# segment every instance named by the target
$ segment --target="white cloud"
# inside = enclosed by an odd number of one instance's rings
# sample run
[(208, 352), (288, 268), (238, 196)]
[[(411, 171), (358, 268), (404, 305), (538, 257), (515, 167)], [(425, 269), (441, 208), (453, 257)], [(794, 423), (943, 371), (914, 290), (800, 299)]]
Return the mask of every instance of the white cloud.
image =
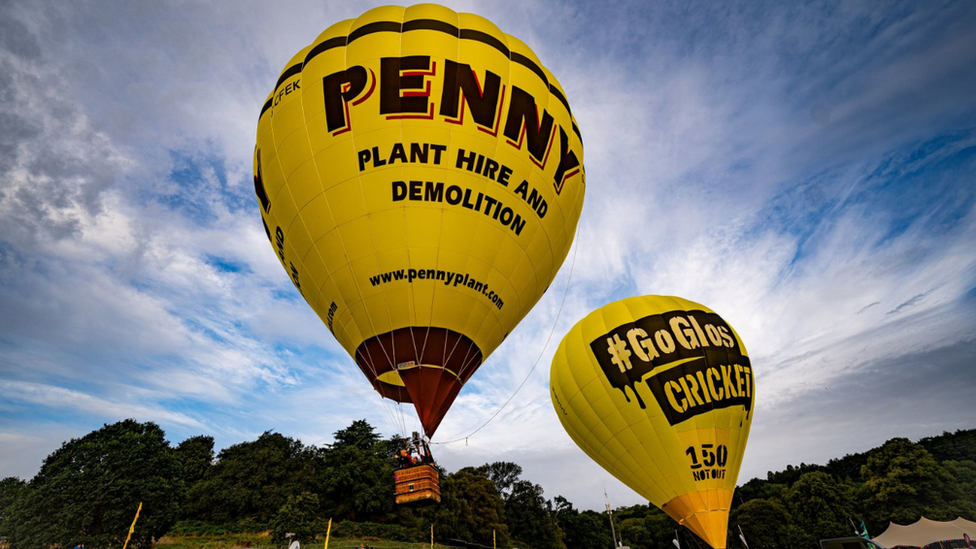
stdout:
[[(566, 89), (586, 144), (587, 194), (576, 248), (547, 294), (464, 389), (437, 436), (469, 440), (434, 448), (448, 469), (500, 460), (522, 463), (527, 478), (585, 508), (600, 509), (605, 485), (615, 505), (642, 501), (591, 463), (568, 439), (552, 412), (547, 389), (549, 363), (561, 336), (592, 309), (630, 294), (678, 294), (717, 309), (744, 337), (759, 375), (757, 417), (743, 476), (864, 449), (889, 429), (889, 415), (917, 437), (966, 424), (934, 409), (914, 417), (902, 407), (840, 406), (843, 389), (891, 367), (891, 390), (918, 385), (906, 357), (939, 357), (939, 375), (972, 390), (956, 365), (972, 359), (972, 302), (974, 226), (971, 149), (976, 111), (973, 70), (976, 12), (961, 2), (940, 10), (900, 3), (878, 10), (852, 5), (761, 6), (744, 3), (701, 5), (631, 2), (600, 4), (454, 2), (455, 9), (483, 14), (531, 45)], [(16, 425), (0, 431), (5, 448), (56, 448), (61, 440), (125, 417), (159, 421), (173, 437), (212, 433), (224, 447), (272, 429), (317, 445), (364, 416), (386, 435), (418, 428), (411, 409), (380, 402), (345, 351), (294, 291), (268, 243), (253, 204), (250, 168), (256, 115), (281, 67), (330, 22), (356, 15), (379, 2), (234, 6), (114, 3), (96, 10), (13, 2), (0, 9), (0, 229), (0, 388), (18, 395), (0, 404), (0, 418)], [(32, 409), (71, 419), (30, 432)], [(845, 429), (803, 424), (796, 409), (837, 422)], [(819, 411), (814, 404), (826, 390), (843, 414)], [(0, 461), (0, 477), (25, 470), (23, 462)], [(496, 418), (478, 430), (511, 397)]]
[(175, 413), (160, 407), (149, 407), (135, 403), (97, 397), (90, 394), (50, 385), (0, 380), (0, 389), (12, 401), (20, 401), (47, 408), (63, 408), (75, 413), (96, 414), (105, 417), (138, 417), (142, 420), (193, 427), (197, 427), (201, 425), (198, 421), (183, 414)]

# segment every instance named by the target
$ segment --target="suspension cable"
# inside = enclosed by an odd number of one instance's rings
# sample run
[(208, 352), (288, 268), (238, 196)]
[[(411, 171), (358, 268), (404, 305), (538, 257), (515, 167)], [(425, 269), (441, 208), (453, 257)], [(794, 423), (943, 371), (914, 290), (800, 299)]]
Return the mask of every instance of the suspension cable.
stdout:
[(557, 324), (565, 303), (569, 288), (571, 284), (580, 241), (580, 226), (578, 226), (574, 248), (573, 256), (567, 281), (557, 314), (554, 319), (553, 324), (546, 341), (532, 367), (520, 384), (508, 399), (480, 426), (466, 436), (450, 440), (438, 442), (431, 442), (430, 444), (442, 445), (463, 442), (467, 443), (468, 439), (474, 435), (490, 423), (514, 398), (520, 391), (534, 372), (545, 353), (555, 331)]

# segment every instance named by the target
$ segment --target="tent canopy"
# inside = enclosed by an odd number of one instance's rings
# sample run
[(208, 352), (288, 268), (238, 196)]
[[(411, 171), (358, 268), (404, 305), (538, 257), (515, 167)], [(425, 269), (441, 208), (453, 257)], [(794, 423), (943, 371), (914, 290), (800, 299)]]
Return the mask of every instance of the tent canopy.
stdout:
[(909, 525), (902, 525), (891, 523), (883, 533), (871, 540), (885, 547), (892, 548), (898, 546), (906, 546), (921, 547), (937, 541), (963, 539), (964, 535), (968, 535), (971, 539), (976, 537), (976, 522), (969, 521), (960, 517), (952, 521), (943, 522), (935, 521), (923, 517), (918, 521)]

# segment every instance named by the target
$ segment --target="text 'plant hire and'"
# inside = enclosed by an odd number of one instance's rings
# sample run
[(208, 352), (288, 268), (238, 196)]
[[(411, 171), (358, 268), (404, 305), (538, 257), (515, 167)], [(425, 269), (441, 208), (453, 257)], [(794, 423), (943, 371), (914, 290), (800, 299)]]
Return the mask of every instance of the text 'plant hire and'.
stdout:
[[(392, 202), (409, 201), (440, 202), (480, 212), (520, 235), (525, 225), (525, 220), (514, 208), (495, 196), (458, 185), (441, 182), (416, 180), (407, 181), (400, 180), (391, 182)], [(540, 191), (532, 186), (525, 178), (517, 185), (512, 184), (513, 169), (480, 153), (459, 149), (453, 160), (455, 168), (477, 174), (508, 189), (529, 206), (539, 219), (543, 219), (548, 211), (548, 203)], [(377, 146), (360, 150), (358, 156), (360, 171), (401, 163), (405, 164), (416, 163), (444, 165), (446, 146), (433, 143), (394, 143), (388, 152)]]
[[(466, 112), (478, 128), (492, 135), (501, 130), (507, 144), (518, 150), (526, 150), (532, 162), (545, 170), (554, 148), (557, 159), (552, 182), (557, 194), (561, 193), (565, 180), (583, 170), (567, 132), (545, 108), (540, 109), (535, 98), (527, 91), (513, 84), (507, 94), (499, 75), (487, 70), (480, 73), (467, 64), (446, 59), (442, 68), (429, 56), (416, 55), (412, 56), (381, 58), (379, 76), (359, 64), (323, 77), (322, 82), (327, 131), (335, 135), (351, 130), (355, 117), (349, 106), (361, 105), (379, 87), (378, 114), (389, 119), (412, 118), (435, 119), (435, 111), (445, 122), (462, 123)], [(431, 97), (431, 80), (440, 78), (442, 91), (440, 99)], [(501, 120), (507, 106), (507, 116)]]
[(717, 314), (700, 311), (673, 311), (667, 313), (648, 316), (618, 327), (592, 341), (590, 347), (610, 384), (621, 391), (629, 402), (628, 387), (642, 409), (646, 406), (635, 385), (654, 376), (655, 382), (646, 384), (672, 425), (713, 409), (741, 405), (749, 412), (753, 398), (753, 378), (749, 359), (744, 354), (730, 327)]

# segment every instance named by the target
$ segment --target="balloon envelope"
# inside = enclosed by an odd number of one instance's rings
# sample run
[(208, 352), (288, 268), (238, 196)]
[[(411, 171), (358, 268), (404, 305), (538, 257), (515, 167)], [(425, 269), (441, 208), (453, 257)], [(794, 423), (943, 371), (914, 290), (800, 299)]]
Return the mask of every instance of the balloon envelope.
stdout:
[(293, 283), (382, 396), (415, 405), (426, 434), (432, 435), (463, 384), (542, 296), (568, 253), (580, 213), (585, 188), (581, 136), (561, 87), (528, 47), (480, 17), (428, 4), (409, 7), (384, 6), (331, 26), (287, 63), (260, 114), (254, 160), (255, 188), (269, 241)]
[(551, 397), (559, 419), (571, 438), (592, 458), (605, 469), (717, 549), (726, 548), (728, 514), (752, 419), (754, 376), (745, 347), (733, 329), (708, 307), (677, 297), (643, 296), (616, 301), (591, 313), (572, 328), (563, 339), (553, 359), (550, 383)]

